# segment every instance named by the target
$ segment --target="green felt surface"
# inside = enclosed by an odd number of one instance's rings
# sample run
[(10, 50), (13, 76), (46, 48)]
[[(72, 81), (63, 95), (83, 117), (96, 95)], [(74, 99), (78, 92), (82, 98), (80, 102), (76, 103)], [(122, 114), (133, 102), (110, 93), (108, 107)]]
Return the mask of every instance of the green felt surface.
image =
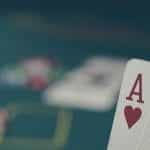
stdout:
[[(108, 112), (92, 112), (84, 110), (60, 108), (54, 108), (46, 106), (42, 103), (41, 96), (42, 92), (36, 92), (29, 89), (0, 87), (0, 106), (8, 108), (13, 116), (7, 132), (4, 142), (0, 147), (3, 150), (55, 150), (59, 149), (64, 150), (106, 150), (115, 108), (114, 108)], [(149, 59), (148, 55), (149, 51), (147, 47), (144, 46), (142, 41), (137, 43), (137, 40), (122, 42), (118, 43), (111, 40), (102, 40), (101, 42), (93, 41), (64, 40), (59, 38), (50, 38), (47, 33), (33, 32), (30, 30), (25, 30), (19, 29), (14, 26), (14, 22), (11, 22), (4, 18), (1, 18), (0, 29), (0, 66), (15, 63), (21, 59), (36, 56), (40, 56), (53, 57), (59, 60), (64, 65), (66, 70), (68, 70), (79, 65), (82, 61), (91, 56), (98, 55), (118, 56), (130, 58), (132, 57), (145, 58)]]

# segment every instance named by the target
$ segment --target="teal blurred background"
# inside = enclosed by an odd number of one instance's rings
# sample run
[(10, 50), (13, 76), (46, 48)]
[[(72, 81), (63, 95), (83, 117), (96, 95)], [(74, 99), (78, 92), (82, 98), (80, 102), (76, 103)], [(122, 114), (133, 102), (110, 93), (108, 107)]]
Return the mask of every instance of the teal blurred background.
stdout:
[[(116, 56), (126, 58), (140, 58), (149, 59), (150, 37), (150, 18), (149, 5), (142, 1), (102, 1), (53, 1), (53, 2), (44, 0), (42, 1), (36, 0), (16, 1), (18, 0), (11, 1), (7, 0), (0, 5), (0, 67), (13, 64), (29, 57), (51, 57), (56, 59), (65, 67), (65, 71), (69, 70), (79, 65), (84, 60), (92, 56), (98, 55), (107, 56)], [(80, 109), (73, 109), (57, 107), (47, 106), (42, 103), (41, 98), (42, 92), (32, 90), (24, 88), (0, 87), (0, 106), (8, 109), (11, 114), (11, 120), (4, 139), (4, 143), (0, 145), (2, 150), (21, 150), (32, 150), (37, 149), (42, 150), (46, 150), (50, 149), (55, 150), (59, 149), (64, 150), (106, 150), (107, 145), (112, 123), (115, 108), (107, 112), (92, 112)]]

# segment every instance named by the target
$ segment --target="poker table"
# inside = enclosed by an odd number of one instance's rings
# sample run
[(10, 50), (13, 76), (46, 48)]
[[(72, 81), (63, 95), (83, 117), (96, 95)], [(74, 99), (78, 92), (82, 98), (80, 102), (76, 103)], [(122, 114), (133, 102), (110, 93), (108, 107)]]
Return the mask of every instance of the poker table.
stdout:
[[(1, 149), (8, 150), (35, 150), (48, 150), (50, 149), (55, 150), (59, 149), (64, 150), (106, 150), (115, 110), (115, 107), (108, 111), (104, 112), (98, 111), (96, 112), (87, 110), (48, 106), (42, 103), (41, 95), (43, 91), (35, 91), (27, 88), (7, 87), (0, 87), (0, 106), (6, 108), (10, 114), (10, 120), (4, 141), (0, 146)], [(64, 72), (78, 66), (85, 59), (95, 55), (106, 56), (117, 56), (125, 58), (132, 58), (132, 57), (148, 59), (149, 50), (149, 40), (148, 36), (141, 36), (141, 33), (136, 33), (139, 35), (126, 35), (124, 31), (121, 30), (121, 35), (119, 35), (120, 31), (114, 31), (108, 34), (109, 31), (106, 31), (106, 36), (99, 34), (99, 36), (95, 35), (94, 38), (86, 38), (85, 36), (80, 39), (80, 35), (76, 34), (73, 32), (58, 27), (59, 33), (52, 33), (53, 28), (48, 32), (43, 29), (46, 26), (42, 26), (42, 31), (38, 28), (32, 27), (29, 23), (24, 27), (25, 22), (16, 21), (17, 16), (15, 15), (0, 18), (0, 47), (1, 51), (0, 60), (0, 66), (12, 64), (29, 57), (40, 56), (45, 57), (54, 58), (60, 62), (64, 68)]]

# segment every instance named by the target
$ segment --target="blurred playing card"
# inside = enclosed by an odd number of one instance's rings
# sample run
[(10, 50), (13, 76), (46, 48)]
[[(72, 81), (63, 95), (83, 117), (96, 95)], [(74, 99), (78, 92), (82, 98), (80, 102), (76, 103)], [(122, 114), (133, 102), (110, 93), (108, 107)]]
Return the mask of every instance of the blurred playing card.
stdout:
[(113, 107), (115, 103), (116, 99), (115, 96), (116, 96), (119, 89), (126, 60), (114, 58), (104, 57), (93, 57), (85, 62), (82, 66), (78, 68), (73, 70), (65, 75), (64, 79), (55, 83), (54, 85), (48, 88), (44, 94), (44, 98), (46, 103), (52, 105), (57, 105), (73, 107), (79, 108), (83, 108), (91, 110), (97, 110), (104, 111), (109, 109)]

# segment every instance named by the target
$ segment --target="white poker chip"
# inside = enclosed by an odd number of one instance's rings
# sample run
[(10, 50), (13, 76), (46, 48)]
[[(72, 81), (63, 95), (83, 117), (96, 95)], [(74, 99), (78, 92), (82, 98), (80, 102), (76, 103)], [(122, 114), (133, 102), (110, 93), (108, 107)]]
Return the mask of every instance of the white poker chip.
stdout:
[(23, 68), (19, 66), (15, 66), (17, 67), (9, 68), (10, 67), (2, 69), (0, 73), (0, 78), (1, 84), (3, 84), (13, 86), (21, 86), (25, 85), (25, 84), (27, 80), (27, 78), (25, 72)]
[(48, 74), (48, 72), (53, 71), (53, 66), (50, 60), (46, 59), (38, 58), (33, 58), (35, 59), (30, 59), (24, 60), (22, 64), (24, 69), (25, 69), (26, 72), (29, 77), (38, 76), (44, 77), (47, 78)]
[(64, 79), (55, 83), (55, 84), (47, 89), (44, 94), (44, 101), (46, 104), (53, 105), (60, 105), (58, 106), (77, 108), (90, 110), (97, 111), (105, 111), (109, 110), (113, 107), (116, 102), (116, 97), (120, 87), (121, 82), (124, 69), (125, 68), (126, 60), (122, 59), (106, 57), (95, 57), (86, 61), (82, 66), (78, 68), (73, 70), (65, 75)]

